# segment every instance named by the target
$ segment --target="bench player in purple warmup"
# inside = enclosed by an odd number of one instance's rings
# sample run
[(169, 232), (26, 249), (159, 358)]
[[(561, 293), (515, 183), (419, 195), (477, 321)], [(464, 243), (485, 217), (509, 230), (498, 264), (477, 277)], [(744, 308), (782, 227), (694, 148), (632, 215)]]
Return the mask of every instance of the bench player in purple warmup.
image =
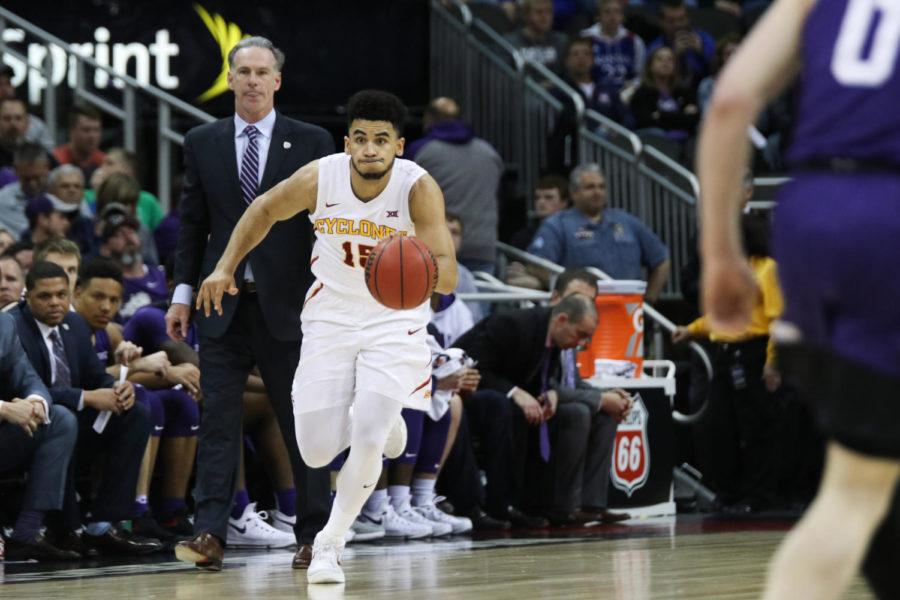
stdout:
[(820, 490), (810, 509), (776, 554), (770, 570), (765, 599), (839, 598), (859, 566), (879, 598), (900, 598), (900, 580), (896, 567), (900, 549), (900, 499), (897, 489), (900, 461), (900, 282), (900, 202), (900, 2), (890, 0), (777, 0), (720, 76), (701, 139), (699, 159), (702, 200), (703, 295), (706, 309), (717, 329), (740, 330), (748, 320), (757, 290), (738, 239), (738, 188), (748, 157), (746, 132), (761, 109), (799, 73), (800, 93), (792, 146), (787, 157), (794, 177), (780, 194), (774, 220), (773, 245), (786, 301), (784, 320), (773, 327), (785, 376), (793, 374), (812, 403), (818, 425), (828, 440), (826, 465)]

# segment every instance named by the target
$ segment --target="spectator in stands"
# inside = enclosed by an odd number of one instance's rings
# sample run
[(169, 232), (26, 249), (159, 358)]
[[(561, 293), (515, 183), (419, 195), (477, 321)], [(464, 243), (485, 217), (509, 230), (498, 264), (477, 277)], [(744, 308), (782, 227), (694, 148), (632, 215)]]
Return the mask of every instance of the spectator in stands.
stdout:
[(15, 238), (6, 229), (0, 228), (0, 254), (4, 253), (10, 246), (16, 242)]
[(496, 150), (487, 142), (475, 136), (470, 127), (461, 121), (458, 104), (452, 99), (443, 97), (432, 100), (426, 109), (423, 121), (426, 134), (424, 138), (411, 144), (408, 155), (432, 175), (444, 192), (446, 211), (459, 215), (463, 225), (463, 242), (458, 254), (459, 261), (473, 271), (495, 272), (497, 229), (499, 210), (498, 195), (504, 164)]
[(29, 230), (23, 233), (22, 239), (37, 245), (53, 237), (64, 237), (72, 225), (64, 210), (70, 210), (68, 205), (47, 194), (44, 194), (30, 200), (26, 206), (25, 213), (29, 223)]
[(21, 267), (14, 257), (10, 256), (0, 256), (0, 312), (8, 312), (16, 307), (21, 299), (24, 288), (24, 276)]
[[(510, 239), (510, 244), (525, 251), (530, 244), (540, 225), (547, 218), (569, 207), (568, 183), (564, 178), (558, 175), (546, 175), (539, 180), (535, 188), (533, 197), (534, 217), (530, 224), (516, 232)], [(541, 279), (527, 271), (526, 267), (522, 262), (512, 261), (507, 265), (506, 282), (511, 285), (533, 289), (541, 289), (543, 285)]]
[(140, 308), (157, 301), (166, 300), (169, 295), (165, 271), (162, 266), (147, 266), (143, 259), (141, 249), (141, 240), (138, 234), (140, 225), (135, 218), (123, 211), (111, 210), (107, 207), (106, 215), (101, 222), (101, 242), (98, 248), (98, 255), (112, 260), (123, 270), (125, 290), (119, 315), (126, 321)]
[(678, 63), (679, 70), (685, 80), (687, 87), (694, 89), (704, 77), (710, 74), (715, 52), (715, 42), (710, 34), (692, 26), (690, 15), (683, 0), (667, 0), (661, 4), (661, 21), (663, 34), (648, 45), (647, 52), (652, 52), (658, 48), (666, 46), (672, 49)]
[(507, 40), (522, 53), (525, 59), (538, 63), (557, 73), (561, 71), (562, 63), (568, 41), (565, 34), (553, 30), (554, 8), (552, 0), (524, 0), (522, 4), (523, 18), (523, 27), (518, 31), (507, 35)]
[(17, 261), (26, 276), (33, 263), (33, 246), (31, 242), (25, 241), (18, 241), (9, 246), (3, 254), (3, 256), (8, 256), (12, 257)]
[[(70, 302), (68, 279), (63, 269), (53, 263), (37, 262), (26, 277), (26, 302), (15, 314), (17, 330), (27, 357), (42, 380), (49, 388), (54, 402), (64, 406), (76, 414), (79, 426), (78, 457), (70, 462), (64, 513), (64, 527), (69, 533), (78, 530), (82, 523), (75, 492), (75, 465), (101, 446), (108, 452), (102, 483), (83, 537), (86, 546), (113, 555), (142, 554), (159, 550), (162, 544), (155, 540), (140, 540), (114, 525), (133, 516), (133, 499), (140, 465), (151, 428), (149, 410), (135, 403), (134, 388), (130, 382), (117, 383), (98, 360), (92, 346), (90, 329), (82, 318), (69, 310)], [(110, 417), (102, 433), (96, 433), (94, 425), (102, 411), (109, 411)]]
[[(575, 348), (560, 351), (561, 370), (555, 390), (558, 396), (557, 418), (550, 421), (552, 453), (550, 465), (554, 480), (552, 510), (549, 516), (551, 523), (560, 524), (589, 521), (617, 522), (629, 518), (627, 514), (612, 514), (607, 509), (609, 475), (617, 425), (628, 414), (633, 402), (631, 396), (622, 389), (601, 390), (582, 381), (577, 368)], [(575, 293), (592, 299), (596, 296), (598, 278), (585, 270), (565, 270), (556, 280), (550, 302), (551, 307)]]
[[(474, 276), (470, 270), (464, 265), (458, 263), (458, 280), (457, 285), (454, 291), (454, 295), (462, 293), (477, 293), (478, 290), (476, 285)], [(451, 235), (458, 256), (462, 245), (464, 227), (461, 218), (457, 215), (448, 211), (445, 217), (446, 223)], [(477, 322), (486, 314), (488, 307), (483, 305), (482, 303), (469, 301), (465, 303), (471, 312), (473, 322)]]
[[(574, 39), (569, 45), (566, 53), (564, 81), (580, 94), (584, 100), (585, 108), (594, 110), (621, 124), (630, 126), (630, 119), (627, 109), (620, 98), (621, 84), (596, 80), (593, 65), (595, 60), (592, 54), (592, 42), (589, 38), (583, 37)], [(571, 105), (566, 95), (556, 91), (554, 95)]]
[(567, 268), (592, 266), (600, 269), (615, 279), (644, 279), (642, 267), (648, 268), (646, 299), (655, 302), (668, 279), (670, 267), (667, 249), (659, 238), (639, 219), (622, 210), (606, 208), (607, 200), (606, 180), (598, 164), (588, 163), (575, 168), (570, 175), (570, 190), (574, 207), (558, 213), (543, 222), (529, 248), (530, 252)]
[(707, 338), (712, 342), (713, 377), (709, 386), (709, 400), (704, 422), (707, 436), (697, 436), (699, 457), (704, 476), (714, 487), (728, 512), (743, 514), (774, 508), (778, 483), (778, 449), (781, 406), (770, 394), (780, 387), (780, 376), (776, 368), (774, 339), (769, 336), (770, 326), (783, 312), (783, 299), (777, 277), (777, 266), (768, 253), (768, 215), (744, 214), (741, 220), (742, 238), (759, 291), (750, 321), (743, 332), (730, 334), (711, 329), (705, 316), (675, 330), (671, 339), (677, 343), (694, 337)]
[(95, 240), (93, 213), (84, 198), (84, 185), (83, 174), (80, 169), (72, 165), (61, 165), (50, 172), (48, 179), (49, 190), (51, 194), (70, 207), (66, 213), (71, 223), (67, 237), (77, 243), (83, 255), (92, 254)]
[(15, 154), (14, 162), (15, 170), (18, 181), (11, 183), (0, 189), (0, 225), (11, 233), (16, 239), (20, 239), (22, 235), (28, 228), (28, 220), (25, 214), (25, 208), (29, 200), (47, 192), (47, 184), (49, 169), (49, 160), (45, 150), (41, 146), (26, 141), (18, 147)]
[(105, 153), (99, 149), (102, 131), (102, 115), (96, 108), (86, 105), (76, 105), (71, 111), (69, 117), (68, 143), (54, 148), (53, 155), (59, 164), (73, 164), (82, 170), (85, 182), (90, 182), (92, 173), (103, 164)]
[(582, 31), (581, 36), (590, 38), (592, 42), (593, 66), (593, 78), (598, 86), (618, 92), (628, 84), (637, 84), (643, 68), (646, 50), (643, 40), (623, 26), (624, 18), (624, 8), (621, 0), (600, 0), (597, 4), (597, 22), (589, 28)]
[(688, 140), (695, 134), (700, 115), (696, 95), (692, 89), (683, 85), (680, 80), (674, 54), (669, 47), (658, 47), (651, 52), (642, 76), (641, 83), (630, 99), (631, 112), (634, 118), (634, 126), (639, 133), (656, 134), (681, 142)]
[[(27, 127), (24, 138), (27, 141), (37, 143), (43, 146), (48, 152), (52, 150), (55, 144), (43, 120), (32, 114), (27, 114)], [(0, 102), (8, 98), (16, 98), (16, 90), (12, 83), (12, 79), (14, 75), (12, 68), (5, 64), (0, 63)]]
[(96, 208), (97, 212), (96, 233), (99, 238), (102, 234), (102, 224), (110, 213), (123, 213), (135, 218), (138, 223), (138, 232), (141, 250), (144, 262), (154, 265), (160, 265), (153, 235), (149, 228), (137, 219), (137, 204), (140, 194), (140, 187), (136, 179), (123, 173), (111, 173), (96, 190), (97, 198)]
[(180, 224), (179, 208), (182, 188), (182, 178), (178, 177), (174, 182), (171, 190), (169, 211), (153, 232), (154, 239), (161, 264), (166, 264), (170, 257), (174, 258)]
[[(552, 308), (542, 307), (492, 314), (456, 341), (456, 345), (476, 360), (482, 377), (479, 389), (465, 405), (470, 427), (480, 439), (485, 458), (483, 465), (488, 481), (487, 507), (493, 516), (507, 519), (515, 524), (533, 527), (546, 525), (546, 521), (525, 515), (516, 509), (502, 510), (519, 501), (518, 494), (524, 467), (525, 449), (526, 425), (543, 428), (557, 415), (558, 395), (552, 388), (560, 373), (560, 351), (574, 347), (590, 339), (597, 325), (597, 313), (592, 299), (574, 293)], [(549, 459), (549, 449), (541, 442), (541, 454)], [(513, 438), (504, 437), (510, 424)]]
[(715, 59), (713, 64), (714, 72), (702, 80), (699, 85), (697, 95), (701, 114), (704, 114), (711, 99), (718, 74), (728, 61), (740, 45), (741, 39), (738, 34), (728, 34), (716, 43)]
[[(95, 192), (102, 184), (108, 176), (114, 173), (122, 173), (138, 181), (138, 162), (136, 154), (122, 148), (116, 147), (107, 151), (101, 167), (94, 172), (91, 181), (91, 190), (87, 190), (85, 197), (88, 203), (96, 210), (96, 199)], [(136, 205), (135, 214), (139, 221), (151, 231), (155, 230), (163, 218), (163, 212), (158, 199), (151, 193), (145, 190), (140, 190)]]
[(16, 329), (15, 320), (8, 315), (0, 315), (0, 369), (4, 373), (0, 385), (0, 419), (0, 473), (27, 465), (28, 476), (23, 504), (5, 552), (7, 561), (36, 560), (40, 561), (79, 560), (81, 555), (50, 542), (43, 532), (44, 519), (47, 512), (62, 510), (66, 477), (70, 459), (74, 453), (78, 430), (76, 418), (68, 409), (53, 402), (51, 395), (22, 352)]
[(63, 269), (69, 279), (70, 297), (74, 299), (75, 288), (81, 263), (81, 254), (77, 245), (70, 240), (58, 237), (53, 237), (36, 246), (34, 252), (34, 262), (46, 261), (55, 264)]
[(15, 97), (0, 99), (0, 167), (11, 167), (14, 163), (14, 153), (24, 141), (28, 125), (27, 105), (23, 100)]

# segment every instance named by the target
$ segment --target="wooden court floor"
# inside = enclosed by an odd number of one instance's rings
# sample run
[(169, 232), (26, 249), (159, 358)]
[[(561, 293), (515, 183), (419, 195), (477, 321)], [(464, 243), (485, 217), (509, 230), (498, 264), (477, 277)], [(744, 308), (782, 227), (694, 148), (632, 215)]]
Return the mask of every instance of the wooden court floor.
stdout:
[[(95, 600), (224, 600), (254, 598), (403, 600), (450, 599), (524, 600), (529, 599), (600, 599), (623, 600), (670, 599), (754, 599), (760, 596), (766, 564), (787, 529), (787, 523), (738, 523), (673, 520), (648, 521), (587, 529), (534, 532), (516, 537), (468, 539), (460, 538), (442, 541), (350, 545), (344, 555), (347, 584), (307, 586), (305, 572), (290, 570), (290, 551), (230, 551), (226, 556), (226, 568), (220, 573), (199, 573), (167, 556), (138, 563), (93, 563), (60, 569), (36, 564), (3, 564), (0, 592), (1, 599), (70, 600), (84, 597)], [(845, 598), (866, 599), (873, 598), (859, 578)]]

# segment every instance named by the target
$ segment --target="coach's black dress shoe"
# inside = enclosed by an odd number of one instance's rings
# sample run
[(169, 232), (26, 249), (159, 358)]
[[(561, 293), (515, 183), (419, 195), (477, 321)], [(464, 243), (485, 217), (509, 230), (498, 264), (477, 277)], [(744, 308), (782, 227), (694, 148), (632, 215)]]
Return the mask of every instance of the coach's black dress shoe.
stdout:
[(159, 540), (151, 538), (141, 538), (125, 533), (112, 525), (107, 532), (99, 536), (90, 535), (85, 533), (82, 538), (86, 544), (96, 549), (102, 554), (113, 555), (144, 555), (162, 550), (164, 546)]
[(536, 529), (545, 528), (549, 526), (549, 521), (543, 517), (529, 515), (514, 507), (510, 507), (504, 518), (509, 520), (513, 527), (519, 528)]
[(5, 561), (13, 561), (36, 560), (41, 562), (64, 561), (76, 561), (82, 559), (82, 555), (74, 551), (61, 549), (50, 542), (42, 532), (28, 541), (20, 541), (12, 538), (7, 542), (5, 550)]
[(76, 552), (86, 559), (96, 558), (99, 554), (98, 550), (85, 544), (80, 535), (72, 530), (62, 534), (56, 534), (55, 544), (58, 549)]
[(470, 511), (466, 515), (472, 522), (474, 531), (502, 531), (509, 530), (511, 526), (510, 522), (505, 520), (494, 518), (481, 509), (476, 507)]

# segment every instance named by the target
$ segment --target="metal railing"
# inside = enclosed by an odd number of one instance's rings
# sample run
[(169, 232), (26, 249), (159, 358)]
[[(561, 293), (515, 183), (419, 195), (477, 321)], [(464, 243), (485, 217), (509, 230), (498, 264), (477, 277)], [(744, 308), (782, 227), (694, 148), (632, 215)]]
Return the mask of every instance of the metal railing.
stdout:
[[(554, 275), (558, 275), (564, 271), (564, 267), (540, 257), (534, 255), (502, 242), (496, 242), (497, 249), (503, 254), (517, 261), (543, 269)], [(662, 358), (662, 329), (670, 334), (676, 329), (676, 325), (658, 311), (649, 303), (645, 302), (643, 306), (645, 316), (653, 322), (654, 326), (652, 347), (657, 358)], [(677, 422), (683, 424), (693, 424), (699, 421), (707, 408), (708, 397), (704, 402), (694, 413), (686, 414), (673, 409), (673, 419)], [(691, 351), (697, 355), (704, 366), (709, 380), (713, 379), (713, 369), (709, 356), (702, 346), (696, 342), (692, 341), (687, 343)], [(613, 280), (608, 274), (597, 268), (590, 267), (586, 269), (592, 272), (602, 280)], [(471, 300), (482, 299), (477, 295), (472, 295)]]
[[(0, 60), (7, 62), (7, 56), (25, 66), (28, 77), (44, 77), (44, 116), (50, 135), (57, 141), (59, 97), (52, 77), (57, 59), (66, 61), (75, 68), (73, 91), (76, 100), (91, 105), (120, 122), (123, 129), (123, 145), (128, 151), (138, 152), (139, 101), (155, 102), (157, 117), (157, 195), (164, 210), (168, 210), (170, 203), (171, 177), (171, 145), (183, 145), (183, 134), (172, 128), (173, 112), (201, 123), (212, 122), (215, 117), (154, 86), (142, 83), (126, 74), (99, 63), (89, 56), (83, 54), (75, 47), (0, 6), (0, 32), (12, 26), (19, 28), (26, 34), (47, 45), (49, 49), (41, 64), (34, 64), (27, 57), (0, 38)], [(98, 94), (97, 81), (113, 81), (112, 89), (121, 88), (120, 98), (111, 101), (108, 93)]]
[(681, 297), (679, 273), (687, 258), (688, 243), (696, 229), (696, 208), (700, 187), (694, 174), (655, 148), (643, 143), (635, 133), (593, 110), (586, 110), (581, 95), (543, 66), (525, 59), (500, 36), (472, 14), (461, 0), (453, 0), (449, 9), (441, 0), (432, 0), (432, 59), (431, 90), (434, 95), (449, 95), (455, 98), (479, 135), (494, 145), (503, 158), (517, 172), (518, 192), (528, 198), (527, 206), (531, 210), (531, 195), (536, 181), (550, 163), (549, 142), (560, 122), (564, 111), (570, 111), (574, 125), (563, 145), (563, 164), (569, 168), (577, 162), (597, 162), (606, 174), (610, 204), (633, 213), (658, 234), (671, 252), (672, 274), (662, 292), (663, 298)]

